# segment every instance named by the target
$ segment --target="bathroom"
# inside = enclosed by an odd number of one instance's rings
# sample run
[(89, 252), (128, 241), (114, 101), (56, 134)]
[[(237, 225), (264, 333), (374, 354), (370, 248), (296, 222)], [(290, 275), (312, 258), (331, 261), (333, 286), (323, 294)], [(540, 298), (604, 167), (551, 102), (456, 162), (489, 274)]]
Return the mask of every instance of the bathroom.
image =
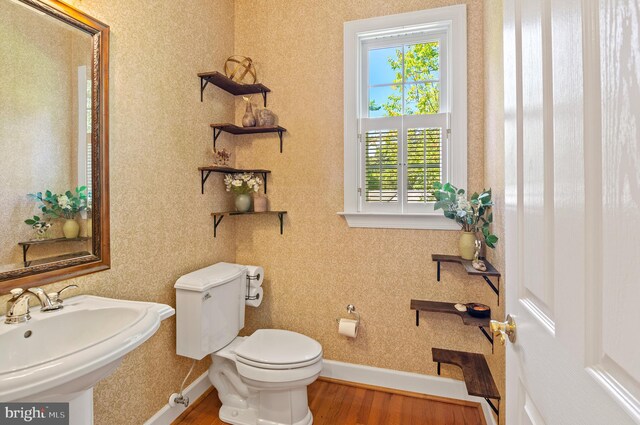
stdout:
[[(64, 297), (93, 296), (161, 304), (176, 310), (161, 310), (160, 327), (92, 388), (90, 422), (97, 424), (217, 423), (216, 392), (208, 378), (211, 355), (196, 361), (177, 353), (177, 282), (183, 276), (218, 263), (261, 266), (264, 270), (263, 297), (258, 307), (246, 306), (240, 337), (247, 337), (262, 329), (288, 330), (310, 337), (321, 345), (323, 366), (317, 381), (309, 385), (309, 404), (315, 424), (564, 423), (640, 423), (640, 374), (637, 369), (638, 343), (620, 336), (633, 332), (640, 292), (630, 282), (631, 242), (639, 231), (614, 224), (634, 221), (640, 155), (634, 125), (607, 128), (616, 112), (636, 123), (639, 97), (621, 93), (616, 81), (637, 92), (640, 66), (631, 60), (639, 36), (618, 15), (638, 24), (637, 1), (600, 1), (602, 12), (590, 2), (538, 0), (371, 0), (366, 2), (287, 0), (193, 0), (176, 2), (69, 0), (1, 0), (3, 6), (42, 18), (41, 4), (76, 18), (84, 14), (102, 26), (100, 147), (105, 156), (96, 159), (92, 183), (99, 189), (92, 229), (85, 212), (80, 232), (101, 236), (92, 242), (98, 262), (32, 274), (0, 270), (0, 314), (6, 315), (10, 289), (39, 287), (49, 294), (73, 284)], [(353, 86), (346, 64), (357, 64), (346, 35), (371, 21), (395, 28), (400, 17), (421, 19), (443, 10), (464, 10), (462, 22), (450, 17), (463, 40), (465, 73), (455, 76), (464, 105), (464, 145), (452, 155), (448, 177), (470, 193), (492, 189), (492, 233), (499, 237), (494, 249), (482, 246), (482, 256), (502, 275), (486, 279), (470, 275), (459, 264), (433, 261), (432, 255), (459, 255), (460, 229), (439, 214), (437, 224), (416, 223), (415, 213), (404, 218), (409, 224), (380, 224), (385, 212), (363, 216), (364, 225), (349, 208), (349, 172), (358, 166), (348, 162), (348, 88)], [(27, 193), (52, 188), (46, 175), (33, 187), (16, 189), (17, 176), (56, 166), (45, 158), (56, 149), (17, 149), (16, 144), (40, 133), (25, 107), (45, 103), (37, 65), (29, 63), (17, 41), (7, 45), (8, 31), (20, 27), (9, 13), (0, 16), (0, 64), (20, 63), (23, 78), (0, 72), (0, 159), (2, 199), (18, 199), (19, 208), (8, 204), (0, 225), (3, 249), (18, 264), (25, 256), (52, 255), (59, 247), (22, 249), (17, 243), (30, 235), (22, 213), (40, 214)], [(238, 135), (221, 132), (215, 143), (230, 154), (229, 167), (270, 170), (258, 193), (266, 192), (269, 210), (287, 213), (212, 217), (212, 211), (234, 211), (234, 197), (225, 190), (224, 173), (203, 174), (199, 168), (213, 164), (211, 123), (242, 123), (247, 101), (209, 83), (205, 88), (198, 73), (224, 72), (225, 61), (234, 55), (251, 58), (259, 82), (270, 88), (265, 100), (258, 92), (249, 99), (255, 109), (273, 110), (285, 133)], [(411, 309), (411, 300), (486, 304), (497, 323), (513, 315), (523, 331), (513, 343), (502, 333), (465, 325), (455, 315)], [(461, 367), (433, 361), (432, 348), (482, 354), (501, 399), (486, 399), (468, 394)], [(372, 391), (369, 414), (339, 422), (340, 399), (349, 399), (348, 388)], [(581, 55), (615, 44), (610, 26), (621, 25), (619, 55), (628, 59), (627, 69), (618, 69), (607, 56)], [(359, 319), (356, 338), (339, 335), (337, 319)], [(584, 117), (599, 116), (601, 120), (569, 119), (559, 100), (564, 96)], [(601, 46), (591, 46), (585, 34), (600, 15)], [(423, 400), (440, 404), (416, 413), (405, 400)], [(0, 347), (9, 362), (17, 356), (11, 341), (1, 340)], [(460, 419), (455, 412), (461, 405), (474, 409), (478, 419)], [(545, 148), (522, 148), (530, 137), (541, 139)], [(551, 107), (527, 122), (537, 102)], [(540, 352), (531, 341), (542, 341), (557, 358)], [(576, 166), (553, 168), (554, 155)], [(563, 379), (561, 365), (581, 364)], [(190, 406), (174, 401), (182, 386)], [(569, 354), (547, 340), (558, 335)], [(517, 381), (506, 373), (518, 358)], [(38, 296), (31, 296), (32, 317), (40, 307)], [(555, 49), (566, 53), (566, 61), (552, 54), (550, 35)], [(318, 389), (337, 384), (321, 401)], [(610, 233), (588, 232), (606, 222)], [(573, 388), (587, 388), (577, 397), (565, 396)], [(0, 325), (10, 331), (30, 323), (6, 324)], [(575, 64), (576, 73), (553, 73)], [(614, 138), (624, 149), (606, 149)], [(533, 361), (523, 361), (525, 343)], [(616, 328), (601, 342), (603, 329)], [(0, 396), (0, 405), (18, 399)], [(568, 208), (581, 213), (568, 220)], [(196, 415), (211, 415), (198, 423)], [(36, 43), (46, 45), (45, 34)]]

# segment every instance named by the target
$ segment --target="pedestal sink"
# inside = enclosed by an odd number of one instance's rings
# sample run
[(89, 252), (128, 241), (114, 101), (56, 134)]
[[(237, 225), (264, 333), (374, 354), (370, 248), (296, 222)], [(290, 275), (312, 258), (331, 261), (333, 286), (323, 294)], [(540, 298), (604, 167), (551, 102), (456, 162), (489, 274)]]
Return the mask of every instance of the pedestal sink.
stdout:
[(93, 423), (93, 399), (92, 390), (96, 383), (113, 372), (122, 361), (123, 357), (151, 337), (158, 329), (161, 321), (173, 315), (176, 311), (170, 306), (156, 303), (127, 301), (84, 295), (65, 299), (63, 309), (52, 312), (42, 312), (35, 308), (31, 312), (31, 321), (19, 324), (5, 324), (3, 316), (0, 320), (0, 402), (70, 402), (70, 425), (85, 425)]

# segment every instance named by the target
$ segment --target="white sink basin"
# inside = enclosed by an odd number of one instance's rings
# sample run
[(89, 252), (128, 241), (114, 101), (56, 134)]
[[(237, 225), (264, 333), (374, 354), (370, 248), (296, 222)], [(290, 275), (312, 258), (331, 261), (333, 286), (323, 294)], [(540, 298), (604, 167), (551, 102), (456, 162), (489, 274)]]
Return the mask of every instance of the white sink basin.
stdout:
[[(160, 322), (176, 313), (173, 308), (164, 304), (118, 300), (93, 296), (82, 295), (64, 300), (64, 309), (44, 313), (35, 308), (31, 312), (31, 321), (19, 324), (4, 324), (4, 317), (0, 318), (0, 402), (19, 401), (48, 402), (57, 401), (71, 401), (93, 387), (97, 382), (110, 374), (120, 363), (125, 355), (140, 345), (154, 334), (159, 327)], [(71, 409), (71, 423), (75, 422)]]

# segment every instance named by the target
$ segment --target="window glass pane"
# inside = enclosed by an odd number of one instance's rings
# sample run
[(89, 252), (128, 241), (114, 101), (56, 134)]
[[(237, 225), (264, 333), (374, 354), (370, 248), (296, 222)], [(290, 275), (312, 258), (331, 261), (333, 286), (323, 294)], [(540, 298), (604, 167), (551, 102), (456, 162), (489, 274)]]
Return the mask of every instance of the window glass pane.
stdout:
[(438, 41), (405, 46), (404, 64), (405, 82), (414, 82), (440, 80), (440, 50)]
[(400, 81), (402, 74), (402, 47), (388, 47), (390, 48), (375, 49), (369, 50), (368, 64), (369, 68), (369, 85), (389, 84)]
[(369, 89), (369, 103), (368, 107), (369, 117), (374, 118), (379, 117), (398, 116), (402, 114), (402, 85), (395, 85), (393, 86), (388, 86), (374, 87)]
[(432, 192), (433, 182), (441, 181), (442, 173), (442, 130), (439, 128), (415, 128), (407, 130), (407, 199), (408, 203), (415, 203), (436, 202)]
[(407, 84), (404, 86), (405, 102), (405, 115), (419, 115), (439, 113), (440, 107), (439, 103), (440, 99), (440, 94), (439, 83), (417, 83), (413, 84)]
[(398, 203), (398, 130), (375, 130), (366, 133), (365, 146), (365, 198), (366, 202)]

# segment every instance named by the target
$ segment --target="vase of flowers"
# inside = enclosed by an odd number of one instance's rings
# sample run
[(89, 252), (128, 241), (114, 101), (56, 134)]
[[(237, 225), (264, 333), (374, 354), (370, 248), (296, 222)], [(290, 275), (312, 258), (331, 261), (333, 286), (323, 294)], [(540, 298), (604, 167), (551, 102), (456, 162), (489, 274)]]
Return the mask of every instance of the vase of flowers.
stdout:
[(226, 174), (224, 181), (227, 192), (233, 192), (236, 196), (235, 202), (236, 210), (239, 212), (248, 212), (251, 207), (251, 198), (250, 194), (254, 192), (258, 192), (260, 186), (262, 182), (260, 178), (255, 176), (253, 173), (240, 173), (236, 174)]
[(39, 192), (34, 194), (29, 194), (30, 197), (40, 202), (40, 209), (46, 215), (54, 219), (66, 219), (63, 228), (63, 233), (66, 238), (71, 239), (78, 238), (80, 227), (76, 219), (78, 213), (85, 210), (87, 201), (86, 186), (80, 187), (76, 187), (75, 192), (67, 191), (63, 194), (55, 194), (48, 190), (43, 193)]
[(464, 231), (460, 237), (458, 246), (460, 255), (463, 259), (470, 260), (474, 259), (476, 235), (481, 232), (486, 245), (490, 248), (494, 248), (499, 238), (490, 232), (490, 228), (493, 218), (491, 211), (493, 204), (491, 197), (491, 189), (483, 190), (480, 194), (474, 193), (469, 200), (464, 189), (459, 189), (449, 183), (444, 184), (437, 182), (433, 184), (435, 201), (434, 210), (443, 209), (444, 216), (457, 222)]
[(52, 225), (50, 223), (43, 220), (38, 216), (34, 215), (33, 217), (23, 221), (32, 228), (34, 232), (34, 240), (44, 240), (49, 238), (48, 232)]

